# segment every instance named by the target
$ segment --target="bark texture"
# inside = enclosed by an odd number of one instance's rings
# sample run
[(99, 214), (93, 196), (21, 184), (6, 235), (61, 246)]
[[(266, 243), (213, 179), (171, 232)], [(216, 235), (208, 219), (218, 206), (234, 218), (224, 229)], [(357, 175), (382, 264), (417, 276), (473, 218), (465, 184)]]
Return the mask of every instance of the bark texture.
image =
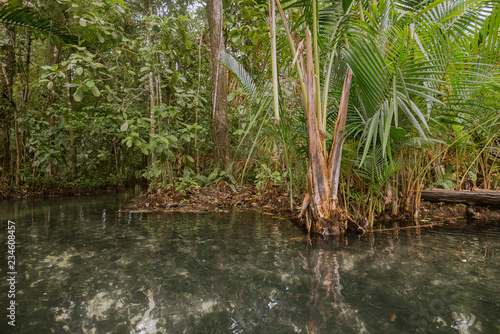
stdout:
[[(52, 110), (53, 106), (56, 101), (56, 88), (57, 81), (55, 74), (49, 79), (52, 83), (52, 88), (48, 90), (47, 94), (46, 105), (46, 113), (49, 114), (48, 119), (48, 125), (49, 129), (54, 128), (56, 120), (55, 116), (52, 114)], [(59, 61), (59, 50), (55, 45), (50, 47), (49, 62), (49, 66), (55, 66)], [(60, 177), (58, 169), (54, 163), (52, 155), (48, 160), (50, 168), (50, 175), (53, 177), (57, 176), (60, 180)], [(51, 141), (53, 142), (55, 138), (55, 135), (51, 135)]]
[(332, 209), (329, 183), (328, 181), (326, 164), (323, 152), (323, 146), (319, 131), (315, 105), (315, 94), (313, 66), (312, 47), (311, 36), (308, 29), (306, 36), (307, 66), (306, 74), (307, 82), (307, 119), (309, 142), (309, 157), (310, 163), (307, 174), (308, 196), (309, 204), (306, 213), (306, 225), (309, 231), (321, 233), (332, 215)]
[(306, 226), (309, 232), (327, 234), (343, 234), (347, 227), (347, 219), (345, 215), (337, 206), (337, 197), (339, 181), (343, 137), (346, 120), (348, 100), (352, 76), (352, 72), (348, 69), (346, 75), (331, 152), (328, 163), (324, 153), (323, 138), (316, 113), (315, 98), (315, 92), (318, 88), (314, 78), (312, 44), (310, 30), (306, 31), (306, 49), (307, 67), (306, 71), (307, 101), (306, 115), (307, 119), (309, 142), (309, 164), (307, 175), (307, 182), (308, 192), (304, 199), (300, 216), (305, 218)]
[(341, 162), (345, 128), (349, 95), (352, 78), (352, 71), (348, 67), (346, 74), (340, 103), (338, 117), (335, 125), (334, 138), (329, 158), (329, 168), (330, 186), (334, 208), (335, 210), (338, 200), (338, 193), (340, 173)]
[(459, 191), (437, 190), (423, 190), (421, 195), (421, 199), (425, 201), (436, 202), (464, 203), (471, 204), (494, 205), (500, 206), (500, 191)]
[[(0, 109), (0, 162), (1, 174), (4, 176), (12, 172), (10, 146), (10, 135), (9, 133), (14, 119), (15, 122), (15, 105), (13, 99), (13, 86), (16, 69), (15, 47), (16, 31), (15, 26), (7, 26), (5, 29), (5, 36), (8, 44), (5, 47), (5, 65), (2, 66), (2, 77), (1, 84), (2, 88), (1, 92)], [(19, 154), (19, 144), (16, 130), (16, 150)], [(17, 128), (17, 122), (16, 121), (13, 128)], [(18, 154), (16, 154), (16, 161), (19, 159)], [(18, 183), (18, 178), (16, 178), (16, 182)], [(15, 169), (19, 169), (17, 165)]]
[(211, 54), (210, 58), (212, 71), (211, 75), (212, 83), (212, 114), (213, 122), (212, 133), (214, 145), (214, 163), (225, 170), (229, 169), (231, 159), (229, 135), (227, 109), (228, 74), (226, 69), (221, 62), (225, 56), (225, 48), (223, 36), (223, 13), (222, 0), (207, 0), (207, 12), (210, 35), (210, 42)]
[[(69, 120), (68, 118), (69, 126), (70, 145), (71, 161), (71, 179), (74, 180), (77, 178), (78, 171), (77, 170), (77, 149), (75, 137), (73, 128), (72, 123), (73, 107), (71, 97), (71, 90), (68, 84), (66, 88), (67, 101), (69, 112)], [(71, 75), (69, 72), (67, 75), (67, 81), (69, 85), (71, 82)]]

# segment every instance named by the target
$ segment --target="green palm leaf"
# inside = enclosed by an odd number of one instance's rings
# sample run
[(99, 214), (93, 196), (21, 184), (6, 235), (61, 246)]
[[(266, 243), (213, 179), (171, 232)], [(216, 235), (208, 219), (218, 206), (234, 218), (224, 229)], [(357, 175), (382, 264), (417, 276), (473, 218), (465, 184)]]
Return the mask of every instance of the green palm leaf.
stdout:
[(78, 37), (73, 35), (68, 34), (68, 30), (63, 26), (54, 24), (50, 18), (41, 18), (39, 14), (26, 7), (14, 7), (7, 4), (0, 7), (0, 23), (7, 25), (14, 25), (24, 27), (30, 30), (34, 33), (49, 38), (54, 41), (61, 41), (68, 44), (78, 44)]
[(232, 55), (226, 53), (225, 57), (222, 61), (222, 64), (227, 68), (234, 74), (235, 74), (238, 79), (242, 85), (243, 88), (246, 95), (254, 99), (258, 96), (257, 88), (252, 78), (248, 72), (244, 68)]

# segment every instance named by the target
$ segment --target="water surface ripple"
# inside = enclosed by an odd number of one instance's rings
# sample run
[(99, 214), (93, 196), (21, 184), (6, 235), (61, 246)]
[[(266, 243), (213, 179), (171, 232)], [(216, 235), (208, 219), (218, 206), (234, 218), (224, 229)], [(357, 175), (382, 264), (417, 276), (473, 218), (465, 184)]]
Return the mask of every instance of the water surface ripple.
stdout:
[[(91, 197), (6, 201), (0, 202), (0, 214), (3, 230), (0, 239), (6, 259), (7, 220), (16, 221), (17, 302), (15, 330), (7, 325), (6, 316), (0, 323), (0, 333), (475, 333), (500, 333), (500, 225), (477, 222), (442, 228), (377, 232), (362, 236), (350, 235), (341, 240), (314, 240), (310, 245), (300, 229), (286, 220), (253, 212), (233, 212), (204, 214), (186, 213), (123, 213), (121, 208), (130, 198), (126, 196), (107, 195)], [(0, 283), (6, 297), (8, 288), (6, 279)], [(7, 260), (0, 267), (0, 272), (5, 278)], [(7, 310), (7, 299), (2, 296), (2, 309)]]

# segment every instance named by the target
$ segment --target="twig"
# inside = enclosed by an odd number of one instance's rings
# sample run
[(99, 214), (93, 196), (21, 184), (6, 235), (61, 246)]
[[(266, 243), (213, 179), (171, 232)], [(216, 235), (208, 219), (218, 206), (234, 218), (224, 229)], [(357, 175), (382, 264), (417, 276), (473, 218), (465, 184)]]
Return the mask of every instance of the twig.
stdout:
[(431, 223), (431, 224), (422, 225), (414, 226), (398, 227), (394, 228), (382, 229), (370, 230), (370, 232), (390, 231), (394, 230), (409, 229), (425, 227), (432, 227), (430, 228), (440, 224), (435, 223)]

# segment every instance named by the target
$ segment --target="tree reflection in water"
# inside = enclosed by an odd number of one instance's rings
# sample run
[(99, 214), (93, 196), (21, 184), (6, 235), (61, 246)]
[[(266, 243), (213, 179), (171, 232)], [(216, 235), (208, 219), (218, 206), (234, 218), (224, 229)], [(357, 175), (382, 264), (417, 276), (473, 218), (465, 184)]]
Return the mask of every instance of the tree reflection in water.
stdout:
[(325, 242), (318, 238), (316, 238), (313, 245), (308, 246), (306, 256), (301, 254), (304, 264), (303, 268), (312, 272), (311, 279), (308, 283), (310, 292), (309, 300), (307, 304), (309, 311), (309, 319), (306, 325), (308, 334), (328, 332), (346, 332), (342, 330), (346, 328), (354, 333), (366, 333), (365, 325), (361, 320), (345, 301), (342, 292), (343, 287), (341, 283), (340, 268), (339, 260), (342, 256), (342, 251), (334, 246), (343, 240), (341, 237), (334, 241), (330, 240)]
[[(16, 296), (20, 318), (25, 319), (16, 330), (21, 334), (48, 328), (56, 332), (175, 333), (400, 333), (499, 332), (500, 258), (500, 227), (482, 223), (462, 225), (458, 228), (397, 230), (325, 240), (321, 237), (310, 240), (294, 225), (287, 221), (253, 212), (238, 212), (202, 214), (123, 213), (115, 196), (103, 196), (94, 198), (26, 201), (0, 204), (0, 218), (15, 220), (19, 271), (22, 275)], [(0, 243), (5, 244), (5, 234), (0, 236)]]

